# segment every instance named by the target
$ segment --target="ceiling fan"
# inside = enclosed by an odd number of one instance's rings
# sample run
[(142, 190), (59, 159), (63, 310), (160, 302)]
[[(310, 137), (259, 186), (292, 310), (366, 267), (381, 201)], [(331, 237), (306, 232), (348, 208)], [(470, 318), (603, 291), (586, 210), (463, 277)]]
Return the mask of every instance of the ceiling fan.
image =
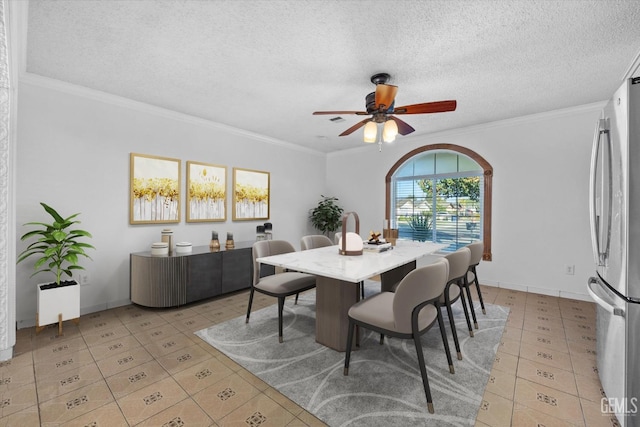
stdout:
[(312, 115), (340, 115), (344, 114), (371, 115), (343, 132), (339, 136), (349, 135), (361, 127), (365, 125), (364, 136), (365, 142), (376, 142), (377, 124), (384, 124), (382, 138), (378, 141), (392, 142), (397, 134), (406, 135), (412, 133), (415, 129), (394, 115), (411, 114), (424, 114), (454, 111), (457, 105), (456, 100), (450, 100), (416, 104), (395, 107), (395, 98), (398, 88), (397, 86), (386, 84), (390, 80), (390, 75), (386, 73), (379, 73), (372, 76), (370, 80), (376, 85), (376, 91), (366, 95), (366, 111), (317, 111)]

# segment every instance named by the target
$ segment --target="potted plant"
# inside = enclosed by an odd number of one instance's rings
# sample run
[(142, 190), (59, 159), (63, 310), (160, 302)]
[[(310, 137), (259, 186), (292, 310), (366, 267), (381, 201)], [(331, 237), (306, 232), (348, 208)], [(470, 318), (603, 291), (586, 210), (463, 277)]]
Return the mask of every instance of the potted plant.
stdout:
[[(34, 265), (35, 272), (31, 276), (44, 272), (52, 272), (55, 276), (55, 281), (50, 283), (40, 283), (37, 288), (37, 300), (36, 331), (42, 330), (43, 325), (58, 323), (59, 334), (61, 334), (62, 321), (71, 319), (78, 320), (80, 315), (80, 286), (75, 280), (71, 280), (74, 270), (83, 270), (84, 268), (78, 264), (80, 256), (90, 258), (84, 250), (89, 248), (96, 249), (91, 245), (77, 240), (83, 237), (92, 237), (89, 232), (78, 229), (69, 229), (80, 221), (75, 220), (79, 213), (64, 218), (54, 209), (41, 201), (42, 208), (54, 219), (51, 223), (37, 222), (28, 222), (24, 226), (39, 226), (40, 228), (27, 232), (21, 238), (22, 242), (28, 239), (37, 238), (18, 257), (17, 264), (32, 256), (39, 256)], [(63, 275), (68, 276), (70, 280), (62, 280)]]
[(331, 232), (336, 231), (341, 224), (343, 209), (337, 204), (338, 198), (321, 195), (322, 199), (314, 209), (310, 213), (309, 217), (314, 227), (323, 232), (323, 234), (327, 235)]

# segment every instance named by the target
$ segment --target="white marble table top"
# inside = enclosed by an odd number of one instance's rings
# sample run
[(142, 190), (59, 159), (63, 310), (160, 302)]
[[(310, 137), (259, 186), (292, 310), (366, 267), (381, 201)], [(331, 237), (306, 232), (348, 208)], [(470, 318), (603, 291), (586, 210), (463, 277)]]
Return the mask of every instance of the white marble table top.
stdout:
[(260, 258), (256, 259), (259, 263), (272, 265), (302, 272), (350, 282), (359, 282), (371, 277), (401, 266), (446, 247), (446, 245), (427, 242), (419, 242), (398, 240), (396, 246), (392, 249), (380, 253), (364, 251), (363, 255), (355, 256), (345, 256), (339, 254), (337, 245)]

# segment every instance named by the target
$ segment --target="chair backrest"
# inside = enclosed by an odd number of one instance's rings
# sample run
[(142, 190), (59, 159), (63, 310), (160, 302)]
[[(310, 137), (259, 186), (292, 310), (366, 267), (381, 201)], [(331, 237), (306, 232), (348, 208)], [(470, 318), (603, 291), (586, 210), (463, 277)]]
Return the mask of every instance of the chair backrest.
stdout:
[(469, 268), (469, 264), (471, 253), (467, 247), (463, 247), (454, 252), (447, 255), (445, 257), (449, 262), (449, 272), (448, 281), (454, 280), (464, 276)]
[(415, 307), (427, 301), (436, 299), (443, 294), (449, 275), (449, 263), (444, 257), (434, 263), (417, 269), (413, 270), (405, 276), (399, 284), (395, 292), (393, 302), (393, 309), (395, 325), (397, 330), (403, 333), (411, 333), (411, 315)]
[(260, 278), (260, 264), (255, 260), (258, 258), (287, 253), (295, 252), (295, 248), (288, 242), (283, 240), (266, 240), (255, 242), (252, 247), (253, 271), (253, 285), (257, 284)]
[(482, 259), (483, 252), (484, 246), (482, 241), (478, 241), (470, 244), (466, 246), (470, 251), (471, 253), (469, 265), (472, 266), (478, 265)]
[(302, 237), (300, 242), (302, 250), (305, 250), (334, 245), (330, 238), (324, 235), (308, 235)]
[(334, 236), (334, 243), (337, 244), (338, 244), (342, 235), (342, 232), (336, 232)]

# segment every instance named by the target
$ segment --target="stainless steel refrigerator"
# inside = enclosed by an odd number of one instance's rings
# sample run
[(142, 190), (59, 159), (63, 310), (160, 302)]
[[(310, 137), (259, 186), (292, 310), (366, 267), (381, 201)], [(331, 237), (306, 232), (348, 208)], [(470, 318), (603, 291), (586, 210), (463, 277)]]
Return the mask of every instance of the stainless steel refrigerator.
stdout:
[(590, 212), (592, 243), (596, 267), (595, 275), (588, 280), (588, 292), (597, 304), (597, 368), (607, 398), (601, 402), (601, 411), (615, 414), (623, 427), (640, 427), (640, 338), (640, 78), (626, 80), (603, 110), (595, 131), (591, 164), (590, 201)]

